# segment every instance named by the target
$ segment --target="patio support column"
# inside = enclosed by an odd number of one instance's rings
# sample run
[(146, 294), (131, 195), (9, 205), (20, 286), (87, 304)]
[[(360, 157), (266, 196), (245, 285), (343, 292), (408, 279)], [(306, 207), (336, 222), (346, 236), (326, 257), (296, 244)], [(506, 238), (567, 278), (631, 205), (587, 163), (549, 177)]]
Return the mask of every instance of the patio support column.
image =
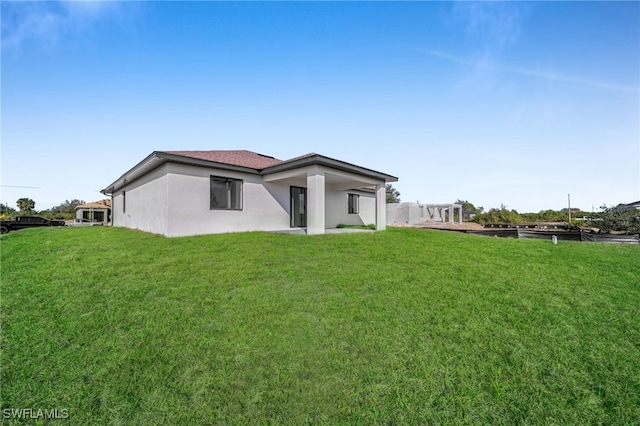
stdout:
[(450, 206), (449, 209), (449, 223), (453, 224), (454, 222), (454, 210), (453, 206)]
[(376, 231), (386, 230), (386, 184), (380, 184), (376, 186)]
[(316, 166), (307, 172), (307, 234), (325, 234), (325, 174)]

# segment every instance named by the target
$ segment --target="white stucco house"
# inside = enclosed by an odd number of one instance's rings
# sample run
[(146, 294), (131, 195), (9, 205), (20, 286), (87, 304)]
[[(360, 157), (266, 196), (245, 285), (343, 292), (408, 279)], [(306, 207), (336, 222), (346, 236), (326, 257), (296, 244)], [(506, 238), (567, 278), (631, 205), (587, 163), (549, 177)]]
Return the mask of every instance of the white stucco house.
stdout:
[(386, 183), (398, 181), (397, 177), (313, 153), (287, 160), (282, 160), (245, 150), (217, 151), (155, 151), (100, 192), (112, 197), (112, 225), (133, 228), (170, 237), (231, 232), (305, 230), (307, 234), (320, 234), (339, 225), (362, 225), (375, 224), (377, 230), (384, 230), (386, 226)]

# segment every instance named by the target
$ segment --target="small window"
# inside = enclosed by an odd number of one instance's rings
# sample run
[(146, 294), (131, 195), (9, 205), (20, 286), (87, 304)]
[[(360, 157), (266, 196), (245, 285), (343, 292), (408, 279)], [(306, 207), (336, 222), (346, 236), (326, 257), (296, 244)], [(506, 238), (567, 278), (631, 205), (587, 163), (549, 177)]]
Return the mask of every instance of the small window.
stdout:
[(126, 213), (126, 191), (122, 191), (122, 212), (125, 213)]
[(355, 194), (348, 194), (348, 213), (351, 214), (358, 214), (359, 212), (359, 195)]
[(242, 180), (220, 177), (211, 176), (210, 187), (210, 209), (242, 210)]

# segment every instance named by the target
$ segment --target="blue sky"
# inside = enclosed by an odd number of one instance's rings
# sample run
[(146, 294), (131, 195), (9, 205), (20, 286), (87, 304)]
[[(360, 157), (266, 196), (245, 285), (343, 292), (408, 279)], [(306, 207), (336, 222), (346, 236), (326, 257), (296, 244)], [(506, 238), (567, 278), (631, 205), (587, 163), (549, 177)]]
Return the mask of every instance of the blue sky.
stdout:
[(462, 198), (486, 209), (502, 205), (525, 213), (566, 207), (568, 193), (573, 206), (584, 210), (640, 200), (640, 2), (287, 2), (281, 3), (157, 2), (2, 2), (2, 164), (0, 201), (14, 206), (18, 197), (34, 198), (37, 209), (49, 208), (68, 199), (98, 200), (102, 189), (154, 150), (248, 149), (286, 160), (312, 151), (400, 177), (395, 185), (404, 201), (443, 203)]

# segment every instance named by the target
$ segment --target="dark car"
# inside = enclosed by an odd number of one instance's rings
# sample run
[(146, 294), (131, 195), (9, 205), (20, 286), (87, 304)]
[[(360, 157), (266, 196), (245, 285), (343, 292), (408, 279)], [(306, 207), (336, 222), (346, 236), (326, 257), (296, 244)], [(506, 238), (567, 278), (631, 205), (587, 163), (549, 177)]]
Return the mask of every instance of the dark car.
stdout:
[(38, 216), (19, 216), (12, 220), (0, 220), (0, 233), (4, 234), (10, 231), (15, 230), (34, 227), (53, 226), (65, 226), (65, 222), (62, 220), (51, 220)]

